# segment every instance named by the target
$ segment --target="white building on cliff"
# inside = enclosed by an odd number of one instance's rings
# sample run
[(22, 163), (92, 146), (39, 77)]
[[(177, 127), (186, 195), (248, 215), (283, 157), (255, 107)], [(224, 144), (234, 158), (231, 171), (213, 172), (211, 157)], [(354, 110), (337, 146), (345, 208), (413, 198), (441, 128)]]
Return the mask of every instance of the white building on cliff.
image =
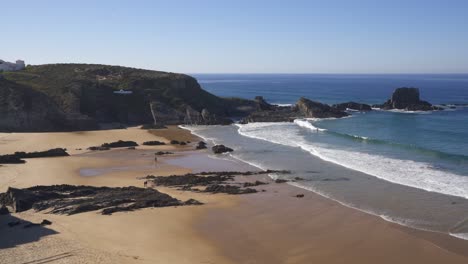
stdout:
[(8, 62), (4, 61), (0, 59), (0, 71), (14, 71), (23, 70), (25, 67), (25, 62), (22, 60), (17, 60), (16, 63)]

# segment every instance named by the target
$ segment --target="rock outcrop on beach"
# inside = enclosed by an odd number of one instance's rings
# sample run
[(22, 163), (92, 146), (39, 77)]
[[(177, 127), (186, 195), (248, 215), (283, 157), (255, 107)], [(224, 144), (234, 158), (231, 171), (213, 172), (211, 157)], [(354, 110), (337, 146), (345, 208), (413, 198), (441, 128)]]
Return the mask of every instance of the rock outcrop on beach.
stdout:
[(196, 147), (197, 150), (205, 149), (207, 148), (206, 144), (207, 145), (204, 141), (199, 141)]
[(157, 141), (147, 141), (142, 143), (143, 145), (152, 146), (156, 146), (163, 145), (167, 144), (165, 142)]
[(101, 214), (111, 214), (115, 212), (126, 211), (131, 211), (144, 208), (202, 204), (192, 199), (185, 202), (180, 201), (168, 195), (153, 189), (133, 187), (101, 187), (85, 186), (63, 185), (53, 185), (51, 186), (37, 186), (23, 189), (13, 188), (9, 187), (6, 193), (0, 193), (0, 207), (4, 206), (12, 209), (12, 212), (20, 212), (32, 209), (39, 211), (48, 210), (49, 213), (71, 215), (85, 212), (101, 210)]
[(389, 100), (384, 103), (380, 105), (374, 105), (374, 107), (380, 108), (386, 110), (396, 109), (410, 111), (425, 111), (438, 110), (442, 110), (442, 108), (433, 105), (426, 101), (420, 100), (420, 93), (418, 88), (413, 88), (401, 87), (403, 88), (398, 88), (393, 92), (392, 96)]
[(70, 155), (66, 152), (66, 149), (60, 148), (54, 148), (56, 149), (45, 150), (47, 151), (31, 152), (15, 152), (14, 154), (0, 155), (0, 164), (19, 164), (24, 163), (26, 162), (22, 159), (33, 158), (53, 157), (57, 157), (68, 156)]
[(342, 110), (332, 106), (318, 102), (310, 100), (304, 97), (300, 98), (296, 104), (292, 106), (280, 106), (268, 104), (263, 98), (257, 96), (255, 100), (257, 104), (256, 111), (252, 113), (242, 120), (243, 123), (256, 122), (292, 122), (296, 119), (301, 118), (328, 118), (332, 117), (337, 118), (348, 116), (348, 114)]
[(246, 115), (255, 109), (256, 103), (252, 100), (221, 98), (207, 92), (201, 88), (196, 79), (187, 75), (114, 66), (87, 64), (52, 64), (48, 65), (29, 66), (19, 71), (1, 73), (0, 84), (0, 131), (63, 131), (99, 129), (102, 124), (112, 124), (116, 127), (131, 125), (149, 124), (153, 127), (162, 127), (169, 124), (228, 124), (232, 122), (229, 117)]
[[(264, 171), (260, 171), (252, 172), (254, 171), (240, 172), (233, 171), (221, 172), (212, 172), (190, 173), (183, 175), (157, 176), (149, 175), (144, 178), (150, 183), (155, 186), (175, 187), (181, 190), (190, 191), (214, 193), (223, 193), (236, 195), (241, 194), (255, 193), (258, 190), (247, 187), (252, 187), (267, 184), (259, 181), (242, 183), (243, 188), (234, 182), (235, 176), (243, 176), (267, 174), (271, 173), (288, 174), (290, 171), (281, 171), (268, 170)], [(205, 187), (201, 189), (197, 187)]]
[(132, 141), (128, 141), (118, 140), (118, 141), (107, 143), (103, 143), (102, 145), (98, 146), (92, 146), (88, 148), (88, 150), (97, 151), (108, 150), (112, 148), (135, 147), (139, 145), (136, 142)]
[(371, 111), (372, 109), (370, 105), (361, 103), (351, 102), (347, 102), (345, 103), (335, 104), (331, 106), (342, 111), (350, 110), (363, 111)]

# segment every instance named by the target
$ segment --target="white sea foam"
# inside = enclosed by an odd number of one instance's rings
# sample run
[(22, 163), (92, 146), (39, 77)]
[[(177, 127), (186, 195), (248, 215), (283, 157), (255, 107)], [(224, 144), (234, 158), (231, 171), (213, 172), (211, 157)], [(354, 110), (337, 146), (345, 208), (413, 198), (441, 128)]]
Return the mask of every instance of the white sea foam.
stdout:
[(308, 141), (298, 133), (298, 128), (294, 129), (294, 124), (275, 124), (253, 123), (245, 125), (239, 125), (239, 133), (244, 136), (263, 140), (278, 144), (294, 147), (298, 147), (324, 160), (383, 179), (387, 181), (429, 191), (468, 198), (468, 177), (455, 174), (435, 169), (431, 164), (409, 160), (402, 160), (388, 157), (349, 150), (339, 149), (324, 145)]
[[(326, 160), (326, 154), (321, 154), (322, 147), (318, 147), (316, 151), (312, 146), (304, 147), (304, 139), (295, 137), (295, 133), (290, 133), (294, 126), (294, 124), (288, 123), (249, 123), (251, 124), (243, 125), (237, 124), (238, 128), (238, 133), (244, 136), (264, 140), (283, 145), (299, 147), (306, 150), (312, 154)], [(318, 189), (313, 186), (305, 186), (298, 182), (288, 182), (288, 184), (314, 192), (329, 199), (333, 200), (343, 205), (369, 214), (378, 216), (387, 221), (417, 229), (436, 232), (432, 230), (421, 228), (421, 220), (416, 220), (400, 218), (383, 214), (372, 210), (360, 208), (356, 205), (338, 200)], [(216, 139), (207, 137), (201, 132), (206, 128), (202, 126), (179, 126), (182, 128), (189, 130), (194, 134), (208, 141), (209, 139), (214, 144), (220, 143)], [(255, 161), (243, 159), (235, 155), (230, 154), (229, 156), (240, 161), (263, 170), (267, 170), (267, 167)], [(450, 235), (461, 239), (468, 240), (468, 233), (450, 233)], [(275, 174), (269, 174), (271, 178), (275, 179), (279, 176)], [(428, 226), (434, 223), (426, 222), (423, 225)], [(370, 160), (367, 164), (373, 165), (374, 160)], [(328, 161), (334, 162), (338, 164), (344, 165), (330, 159)], [(266, 131), (271, 131), (271, 133), (257, 133), (260, 132), (264, 132)], [(298, 141), (297, 144), (292, 144), (292, 141)], [(268, 135), (271, 139), (265, 139)], [(357, 154), (348, 154), (352, 156)], [(383, 161), (384, 165), (387, 162)], [(360, 157), (356, 157), (358, 160)], [(283, 133), (278, 133), (280, 131)]]
[(314, 126), (313, 125), (309, 120), (301, 119), (297, 119), (293, 121), (295, 122), (294, 123), (301, 127), (307, 128), (312, 130), (313, 131), (326, 131), (326, 129), (319, 128)]
[(459, 238), (464, 240), (468, 240), (468, 233), (449, 233), (451, 236)]
[(431, 111), (413, 111), (401, 109), (389, 109), (389, 110), (378, 108), (372, 108), (372, 110), (379, 111), (383, 111), (396, 113), (407, 114), (430, 114), (435, 111), (429, 110)]
[(279, 103), (272, 103), (270, 104), (282, 107), (288, 107), (293, 106), (293, 104)]

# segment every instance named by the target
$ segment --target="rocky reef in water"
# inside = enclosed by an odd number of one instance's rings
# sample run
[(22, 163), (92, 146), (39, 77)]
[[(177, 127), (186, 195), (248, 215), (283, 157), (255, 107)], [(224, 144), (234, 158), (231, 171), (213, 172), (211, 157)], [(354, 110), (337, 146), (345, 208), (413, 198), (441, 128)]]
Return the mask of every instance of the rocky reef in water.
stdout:
[(372, 109), (372, 107), (370, 105), (362, 103), (352, 102), (347, 102), (345, 103), (335, 104), (331, 106), (342, 111), (350, 110), (361, 111), (371, 111)]
[(304, 97), (300, 98), (296, 104), (292, 106), (278, 106), (267, 103), (262, 97), (259, 96), (255, 98), (256, 106), (256, 110), (242, 120), (243, 123), (256, 122), (291, 122), (299, 118), (331, 118), (329, 117), (338, 118), (350, 115), (344, 111), (332, 106), (318, 102), (310, 100)]
[(444, 110), (441, 107), (435, 106), (428, 102), (420, 99), (420, 93), (418, 88), (411, 88), (404, 87), (400, 88), (396, 88), (390, 99), (384, 103), (379, 105), (373, 105), (373, 107), (380, 108), (386, 110), (390, 110), (395, 109), (409, 111), (421, 111)]

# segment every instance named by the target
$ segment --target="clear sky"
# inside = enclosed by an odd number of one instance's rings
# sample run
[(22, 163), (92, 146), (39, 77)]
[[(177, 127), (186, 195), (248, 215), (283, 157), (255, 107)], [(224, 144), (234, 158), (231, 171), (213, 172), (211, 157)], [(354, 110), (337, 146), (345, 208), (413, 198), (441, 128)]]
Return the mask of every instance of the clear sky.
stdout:
[(30, 64), (69, 62), (100, 63), (185, 73), (468, 73), (468, 0), (423, 0), (361, 1), (357, 0), (289, 1), (250, 1), (158, 0), (111, 0), (72, 0), (20, 0), (0, 0), (0, 59), (8, 60), (23, 59)]

